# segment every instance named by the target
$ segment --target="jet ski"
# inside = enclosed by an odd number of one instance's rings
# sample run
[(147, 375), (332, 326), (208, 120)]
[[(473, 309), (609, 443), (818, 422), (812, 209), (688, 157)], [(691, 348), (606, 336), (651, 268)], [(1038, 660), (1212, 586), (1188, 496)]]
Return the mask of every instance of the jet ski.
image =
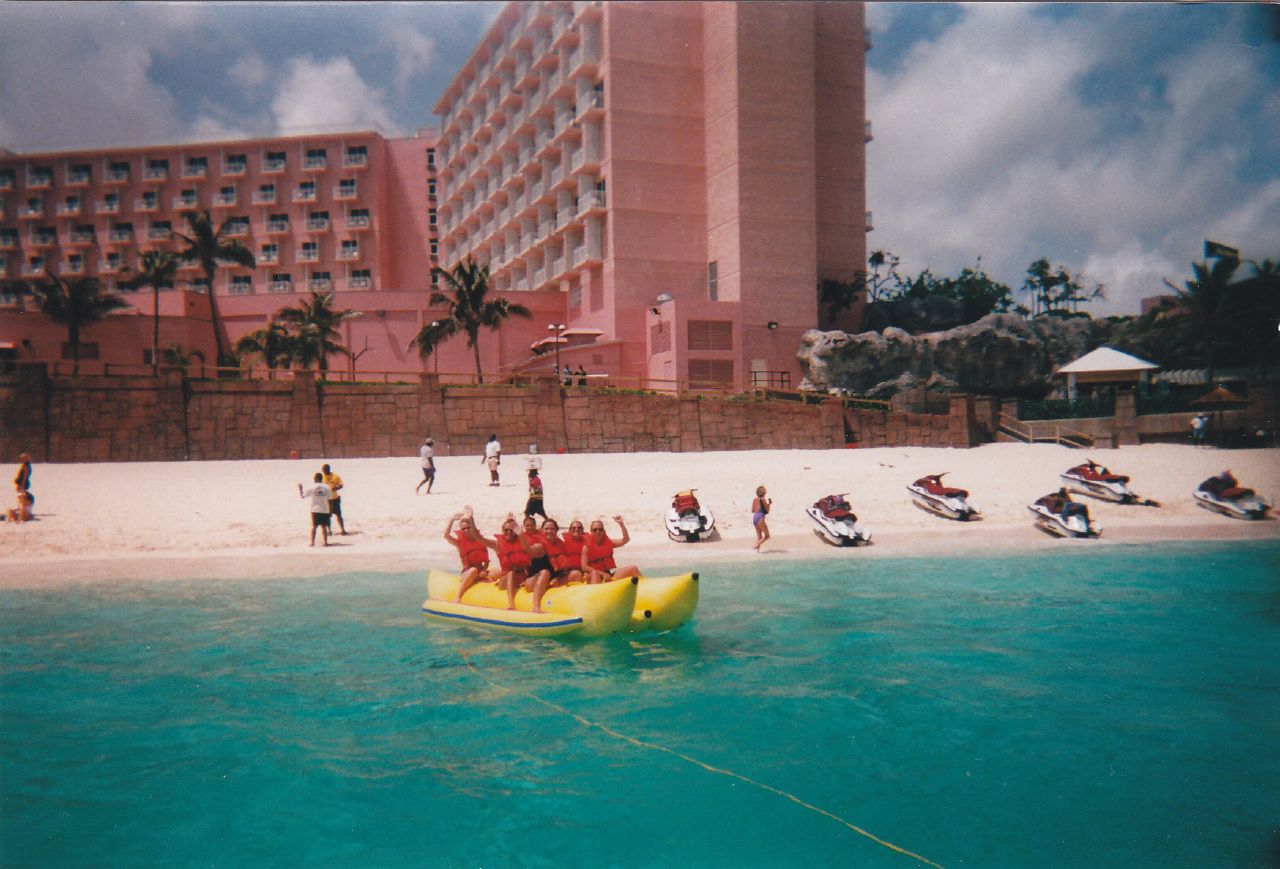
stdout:
[(1040, 498), (1027, 508), (1036, 516), (1034, 521), (1037, 528), (1055, 536), (1066, 538), (1096, 538), (1102, 535), (1102, 526), (1091, 520), (1086, 506), (1072, 501), (1064, 490)]
[(665, 523), (669, 537), (673, 540), (687, 542), (696, 542), (710, 535), (714, 527), (714, 517), (709, 509), (701, 505), (691, 489), (678, 492), (673, 498), (671, 505), (666, 514)]
[(1157, 506), (1154, 502), (1141, 500), (1138, 495), (1128, 488), (1129, 476), (1113, 473), (1107, 468), (1089, 460), (1084, 463), (1071, 468), (1060, 475), (1062, 482), (1069, 490), (1121, 504), (1130, 504), (1139, 503)]
[(827, 543), (837, 546), (855, 546), (869, 544), (871, 537), (871, 532), (857, 521), (844, 494), (825, 496), (804, 510), (816, 524), (815, 533)]
[(923, 509), (945, 518), (961, 521), (968, 521), (978, 517), (981, 512), (977, 505), (968, 501), (969, 493), (963, 489), (944, 486), (942, 482), (943, 473), (928, 475), (917, 480), (906, 488), (912, 493), (914, 503)]
[(1253, 489), (1241, 487), (1229, 470), (1222, 474), (1205, 480), (1193, 493), (1196, 503), (1205, 508), (1233, 518), (1248, 520), (1264, 519), (1273, 505), (1271, 501), (1256, 494)]

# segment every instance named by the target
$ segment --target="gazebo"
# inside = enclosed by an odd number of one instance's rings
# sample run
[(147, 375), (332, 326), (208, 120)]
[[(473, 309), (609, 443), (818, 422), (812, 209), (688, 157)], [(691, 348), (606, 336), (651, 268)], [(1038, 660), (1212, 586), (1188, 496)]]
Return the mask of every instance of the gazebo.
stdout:
[(1141, 383), (1148, 382), (1151, 372), (1160, 368), (1156, 364), (1108, 347), (1101, 347), (1055, 370), (1055, 377), (1062, 375), (1065, 379), (1068, 398), (1074, 399), (1079, 387), (1083, 385), (1094, 386), (1099, 385), (1135, 387)]

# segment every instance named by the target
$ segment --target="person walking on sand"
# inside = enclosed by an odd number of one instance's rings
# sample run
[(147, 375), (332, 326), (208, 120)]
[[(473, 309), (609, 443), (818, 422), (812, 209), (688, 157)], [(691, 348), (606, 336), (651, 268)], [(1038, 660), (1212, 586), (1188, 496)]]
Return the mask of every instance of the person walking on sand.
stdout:
[(544, 497), (543, 486), (537, 469), (530, 469), (528, 472), (529, 492), (524, 514), (528, 518), (539, 514), (545, 521), (547, 517), (544, 507)]
[(423, 476), (423, 480), (419, 482), (415, 490), (415, 494), (419, 493), (423, 484), (427, 486), (426, 493), (430, 495), (435, 476), (434, 455), (434, 440), (428, 436), (420, 449), (420, 459)]
[(302, 483), (298, 483), (298, 490), (300, 498), (310, 500), (311, 523), (310, 546), (314, 547), (315, 536), (317, 527), (321, 529), (323, 545), (327, 547), (330, 527), (330, 503), (332, 492), (323, 482), (323, 473), (317, 472), (313, 476), (314, 485), (304, 491)]
[(330, 500), (330, 514), (337, 519), (342, 537), (347, 535), (341, 508), (341, 490), (344, 485), (341, 478), (331, 471), (330, 464), (322, 465), (323, 483), (329, 487), (331, 493)]
[(767, 489), (762, 485), (757, 487), (756, 494), (752, 504), (752, 520), (757, 539), (753, 549), (758, 552), (765, 541), (771, 538), (770, 532), (767, 523), (766, 518), (771, 508), (772, 500), (766, 496)]
[(485, 446), (482, 461), (488, 467), (491, 480), (489, 486), (494, 487), (499, 486), (499, 468), (501, 460), (501, 446), (496, 434), (492, 434)]

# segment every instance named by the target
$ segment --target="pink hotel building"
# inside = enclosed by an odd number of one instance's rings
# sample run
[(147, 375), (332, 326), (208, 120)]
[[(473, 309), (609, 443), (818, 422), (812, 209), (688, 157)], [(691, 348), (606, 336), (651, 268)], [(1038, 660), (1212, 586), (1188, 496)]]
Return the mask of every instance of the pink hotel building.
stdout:
[[(344, 338), (364, 371), (468, 371), (470, 354), (457, 338), (425, 363), (406, 347), (419, 328), (441, 314), (428, 306), (432, 266), (449, 267), (468, 256), (489, 266), (495, 288), (535, 312), (481, 338), (485, 371), (549, 371), (556, 342), (564, 364), (627, 382), (794, 386), (800, 378), (794, 357), (801, 332), (821, 324), (816, 291), (820, 279), (848, 279), (866, 260), (864, 50), (863, 10), (859, 3), (791, 2), (622, 3), (549, 1), (506, 5), (435, 107), (440, 129), (408, 139), (387, 139), (373, 132), (92, 152), (13, 155), (0, 151), (0, 279), (59, 273), (116, 276), (194, 207), (235, 220), (242, 241), (258, 254), (259, 268), (225, 270), (214, 288), (230, 339), (264, 326), (274, 312), (310, 289), (334, 290), (338, 305), (365, 313), (347, 323)], [(161, 303), (166, 343), (203, 348), (212, 343), (198, 271), (187, 269)], [(115, 315), (87, 332), (101, 360), (138, 363), (150, 340), (150, 292), (128, 297), (140, 316)], [(0, 306), (0, 342), (21, 358), (57, 359), (62, 330), (18, 313), (11, 298)]]

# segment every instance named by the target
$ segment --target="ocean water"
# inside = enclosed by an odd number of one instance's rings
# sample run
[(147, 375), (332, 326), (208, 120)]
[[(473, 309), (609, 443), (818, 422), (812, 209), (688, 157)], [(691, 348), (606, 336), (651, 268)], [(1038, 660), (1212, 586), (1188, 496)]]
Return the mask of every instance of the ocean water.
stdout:
[(705, 569), (697, 620), (671, 634), (588, 641), (512, 639), (422, 619), (422, 574), (351, 574), (326, 579), (98, 585), (0, 594), (0, 864), (11, 866), (124, 865), (567, 866), (942, 866), (1268, 866), (1280, 856), (1280, 543), (1090, 547), (1088, 543), (1033, 557), (882, 558), (804, 563), (756, 560)]

